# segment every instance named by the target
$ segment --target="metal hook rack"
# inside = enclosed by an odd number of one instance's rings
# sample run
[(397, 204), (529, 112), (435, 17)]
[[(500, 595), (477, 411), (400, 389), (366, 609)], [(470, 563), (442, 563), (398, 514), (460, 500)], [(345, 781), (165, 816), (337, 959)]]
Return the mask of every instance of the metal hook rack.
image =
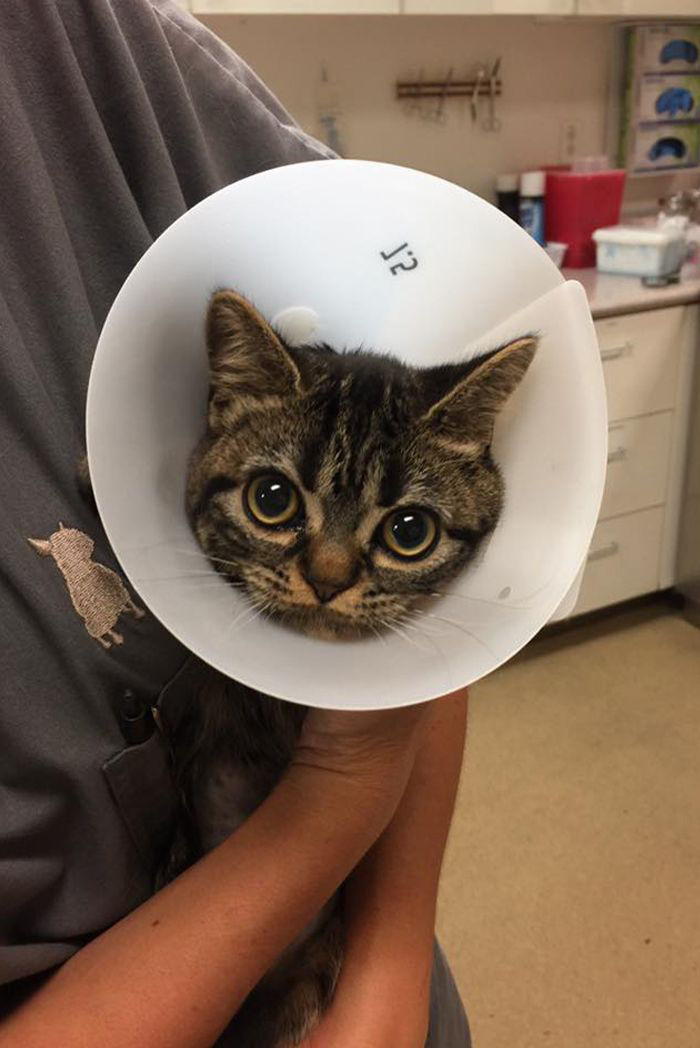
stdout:
[(425, 99), (437, 99), (438, 103), (434, 112), (424, 111), (423, 116), (441, 123), (445, 120), (444, 106), (447, 99), (456, 98), (469, 98), (472, 122), (476, 124), (478, 100), (486, 97), (489, 101), (489, 115), (483, 123), (484, 130), (500, 130), (500, 122), (495, 116), (495, 99), (503, 94), (503, 81), (498, 77), (501, 61), (500, 56), (491, 67), (484, 64), (479, 65), (474, 75), (461, 79), (453, 79), (454, 67), (450, 68), (445, 79), (425, 80), (422, 69), (417, 80), (397, 81), (396, 86), (396, 98), (406, 103), (409, 112), (420, 109), (420, 102)]
[(474, 94), (476, 88), (478, 97), (501, 96), (503, 88), (501, 79), (496, 79), (492, 90), (488, 75), (480, 79), (476, 77), (462, 80), (408, 81), (397, 81), (396, 86), (396, 97), (403, 100), (408, 99), (439, 98), (470, 97)]

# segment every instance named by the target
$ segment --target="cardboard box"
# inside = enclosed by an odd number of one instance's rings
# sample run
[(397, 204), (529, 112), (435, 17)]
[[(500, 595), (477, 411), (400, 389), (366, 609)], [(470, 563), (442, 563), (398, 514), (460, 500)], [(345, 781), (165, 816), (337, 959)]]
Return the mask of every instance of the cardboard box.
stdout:
[(672, 74), (642, 75), (639, 86), (638, 107), (638, 118), (640, 122), (674, 121), (678, 120), (683, 121), (700, 119), (700, 74)]
[(636, 63), (639, 72), (685, 72), (700, 71), (700, 24), (685, 25), (661, 24), (659, 25), (640, 25), (631, 27)]
[(700, 123), (669, 123), (641, 124), (635, 127), (631, 167), (636, 171), (671, 170), (696, 166), (700, 161)]

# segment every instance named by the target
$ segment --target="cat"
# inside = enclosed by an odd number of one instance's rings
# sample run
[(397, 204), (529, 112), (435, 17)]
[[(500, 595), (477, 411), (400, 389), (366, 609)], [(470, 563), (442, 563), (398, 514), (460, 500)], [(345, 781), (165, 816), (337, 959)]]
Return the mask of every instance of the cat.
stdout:
[[(490, 453), (495, 416), (525, 375), (536, 351), (537, 339), (529, 334), (470, 361), (418, 369), (389, 356), (362, 350), (337, 352), (327, 345), (290, 346), (248, 301), (232, 289), (213, 294), (205, 318), (210, 380), (206, 433), (190, 457), (185, 504), (191, 529), (212, 567), (265, 614), (321, 640), (346, 642), (400, 625), (473, 560), (501, 517), (504, 480)], [(158, 889), (235, 831), (271, 791), (290, 762), (307, 708), (264, 695), (192, 659), (187, 672), (188, 705), (169, 737), (173, 774), (181, 801), (178, 823), (153, 882)], [(343, 962), (342, 887), (248, 996), (227, 1031), (227, 1041), (239, 1048), (293, 1048), (304, 1040), (330, 1004)], [(84, 497), (92, 498), (85, 463), (78, 469)]]
[[(416, 369), (388, 356), (361, 350), (338, 353), (327, 345), (290, 346), (279, 336), (250, 302), (231, 289), (213, 294), (205, 318), (210, 377), (207, 430), (192, 456), (188, 470), (186, 505), (192, 532), (214, 568), (265, 614), (319, 639), (345, 642), (399, 625), (470, 563), (497, 523), (503, 506), (504, 481), (490, 451), (495, 416), (525, 375), (536, 351), (537, 338), (527, 335), (471, 361)], [(270, 698), (201, 665), (194, 678), (192, 700), (172, 742), (176, 780), (184, 801), (183, 814), (158, 880), (162, 884), (230, 834), (261, 803), (287, 767), (306, 712), (304, 707)], [(342, 964), (341, 889), (248, 997), (228, 1032), (237, 1048), (291, 1048), (303, 1041), (330, 1003)]]

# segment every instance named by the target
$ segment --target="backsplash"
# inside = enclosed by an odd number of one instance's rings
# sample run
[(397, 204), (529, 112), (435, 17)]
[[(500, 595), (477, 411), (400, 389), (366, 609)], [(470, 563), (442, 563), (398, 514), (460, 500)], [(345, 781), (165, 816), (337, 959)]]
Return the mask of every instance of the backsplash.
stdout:
[[(613, 23), (588, 20), (500, 17), (213, 16), (201, 19), (250, 64), (305, 129), (322, 137), (320, 84), (324, 67), (330, 81), (325, 97), (336, 95), (340, 111), (334, 123), (345, 155), (418, 167), (453, 181), (493, 200), (495, 174), (561, 162), (566, 125), (574, 126), (578, 155), (606, 152), (609, 79), (615, 36)], [(410, 113), (395, 97), (395, 82), (400, 79), (431, 79), (443, 79), (452, 65), (455, 79), (473, 74), (478, 63), (493, 64), (500, 55), (503, 95), (495, 106), (502, 130), (493, 133), (482, 129), (481, 121), (487, 114), (487, 99), (481, 100), (478, 124), (472, 124), (468, 99), (446, 100), (444, 123), (422, 118), (418, 111)], [(637, 180), (629, 186), (625, 201), (631, 210), (646, 210), (657, 196), (679, 183), (677, 177)], [(421, 103), (435, 110), (435, 101)]]

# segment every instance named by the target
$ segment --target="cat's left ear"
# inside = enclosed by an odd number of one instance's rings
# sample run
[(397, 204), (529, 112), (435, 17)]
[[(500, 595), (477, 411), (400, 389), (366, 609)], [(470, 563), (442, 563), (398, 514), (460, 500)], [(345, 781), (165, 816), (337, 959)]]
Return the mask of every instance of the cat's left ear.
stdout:
[(501, 347), (490, 354), (428, 409), (422, 420), (430, 430), (456, 446), (483, 445), (490, 443), (496, 416), (523, 378), (534, 357), (537, 346), (537, 337), (527, 336)]

